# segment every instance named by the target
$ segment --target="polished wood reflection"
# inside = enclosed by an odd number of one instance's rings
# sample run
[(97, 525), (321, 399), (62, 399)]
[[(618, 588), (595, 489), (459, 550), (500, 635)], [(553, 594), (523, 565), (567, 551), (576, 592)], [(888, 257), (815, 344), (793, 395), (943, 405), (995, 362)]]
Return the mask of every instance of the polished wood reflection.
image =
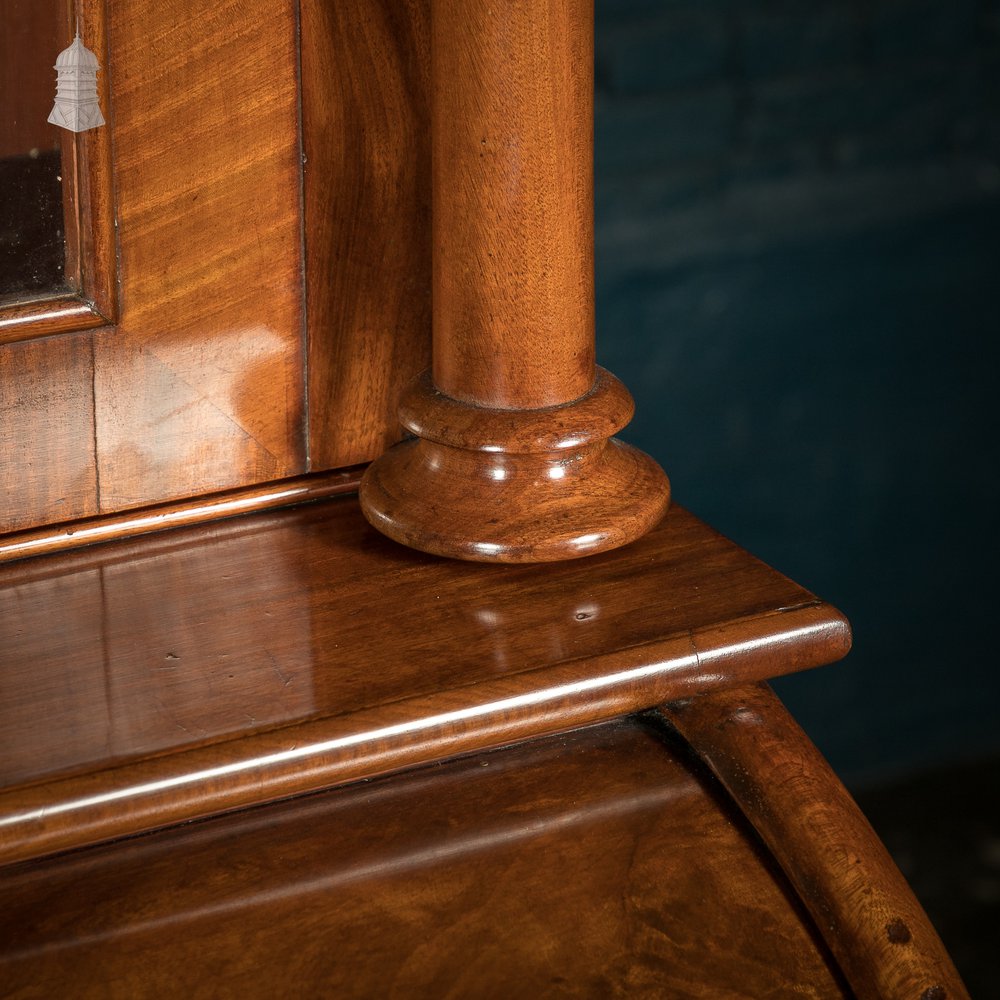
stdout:
[[(842, 789), (760, 680), (837, 660), (851, 644), (844, 616), (679, 509), (638, 542), (582, 560), (540, 566), (456, 564), (395, 545), (369, 526), (355, 497), (330, 498), (357, 484), (357, 468), (400, 434), (393, 411), (402, 387), (428, 359), (432, 231), (441, 244), (434, 305), (442, 332), (432, 374), (403, 397), (402, 422), (421, 439), (394, 452), (404, 475), (371, 475), (397, 525), (398, 498), (422, 481), (420, 531), (395, 537), (462, 558), (566, 559), (625, 543), (656, 523), (668, 503), (663, 473), (611, 437), (632, 415), (627, 391), (593, 365), (590, 206), (590, 0), (547, 0), (504, 7), (465, 0), (431, 0), (222, 0), (218, 3), (78, 0), (106, 66), (101, 81), (109, 126), (69, 145), (67, 273), (81, 293), (0, 313), (0, 992), (20, 996), (573, 996), (964, 997), (932, 930)], [(510, 520), (499, 538), (489, 532), (501, 507)], [(449, 545), (426, 544), (443, 526)]]
[(125, 513), (87, 517), (0, 536), (0, 563), (73, 550), (94, 544), (143, 535), (311, 501), (356, 492), (363, 468), (354, 467), (341, 470), (324, 472), (143, 508)]
[(197, 527), (0, 568), (0, 643), (7, 661), (0, 683), (0, 858), (24, 857), (107, 838), (621, 715), (687, 694), (781, 674), (834, 660), (847, 651), (850, 631), (840, 614), (680, 510), (647, 538), (614, 553), (546, 567), (455, 564), (399, 547), (367, 526), (353, 497)]
[(757, 839), (679, 744), (648, 724), (626, 721), (241, 814), (0, 873), (0, 981), (18, 997), (105, 996), (110, 986), (122, 996), (379, 997), (702, 997), (841, 998), (849, 996), (821, 940)]
[[(45, 394), (20, 392), (12, 372), (19, 345), (0, 344), (0, 426), (20, 448), (0, 451), (0, 533), (23, 531), (77, 517), (113, 513), (306, 473), (304, 338), (296, 4), (226, 2), (207, 10), (192, 0), (170, 5), (143, 2), (107, 6), (106, 28), (113, 38), (99, 80), (112, 107), (107, 126), (82, 135), (79, 193), (91, 200), (114, 188), (118, 214), (107, 198), (94, 210), (97, 227), (80, 236), (103, 240), (79, 255), (81, 274), (121, 288), (120, 315), (96, 292), (88, 300), (101, 314), (99, 329), (39, 339), (33, 358), (33, 374), (45, 384)], [(44, 323), (38, 332), (53, 333), (79, 324), (79, 308), (69, 301), (18, 306), (12, 316), (0, 316), (0, 336), (20, 337), (18, 322)], [(42, 475), (66, 512), (37, 505), (19, 486), (30, 475)], [(47, 398), (86, 400), (85, 414), (55, 421), (45, 408)], [(81, 9), (105, 9), (102, 0), (86, 0)]]
[(302, 358), (301, 231), (297, 116), (295, 4), (288, 1), (261, 6), (229, 0), (184, 15), (156, 0), (141, 0), (110, 11), (116, 41), (110, 66), (115, 85), (115, 168), (123, 249), (121, 267), (123, 310), (118, 327), (95, 334), (96, 433), (102, 510), (118, 510), (304, 472)]

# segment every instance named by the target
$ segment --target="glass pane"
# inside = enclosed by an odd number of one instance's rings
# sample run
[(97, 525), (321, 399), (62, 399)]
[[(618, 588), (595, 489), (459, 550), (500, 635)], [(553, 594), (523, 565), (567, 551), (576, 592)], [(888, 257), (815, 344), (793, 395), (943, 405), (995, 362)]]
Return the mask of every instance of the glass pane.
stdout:
[(0, 0), (0, 302), (36, 297), (66, 290), (66, 257), (61, 146), (67, 133), (47, 121), (55, 94), (55, 58), (67, 44), (68, 6), (65, 0)]

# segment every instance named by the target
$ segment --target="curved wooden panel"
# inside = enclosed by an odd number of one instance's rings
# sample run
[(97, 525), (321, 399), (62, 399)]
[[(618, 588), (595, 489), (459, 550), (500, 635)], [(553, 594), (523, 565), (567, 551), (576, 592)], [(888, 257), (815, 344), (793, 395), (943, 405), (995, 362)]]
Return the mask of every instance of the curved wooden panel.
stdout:
[(683, 749), (664, 744), (660, 734), (631, 720), (226, 818), (0, 873), (0, 979), (17, 997), (106, 996), (110, 985), (127, 997), (193, 996), (386, 998), (675, 998), (766, 997), (772, 1000), (843, 1000), (847, 995), (825, 949), (770, 860), (715, 786), (687, 766)]

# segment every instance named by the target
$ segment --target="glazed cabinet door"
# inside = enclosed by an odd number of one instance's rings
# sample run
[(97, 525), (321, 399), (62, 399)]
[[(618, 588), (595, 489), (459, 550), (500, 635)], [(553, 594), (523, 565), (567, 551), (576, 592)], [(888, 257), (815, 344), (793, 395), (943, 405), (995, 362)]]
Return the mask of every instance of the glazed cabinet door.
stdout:
[(93, 284), (0, 298), (0, 543), (23, 531), (175, 502), (368, 461), (399, 436), (394, 410), (399, 387), (429, 359), (429, 137), (426, 130), (427, 18), (423, 2), (245, 0), (109, 3), (81, 0), (35, 54), (55, 87), (54, 59), (79, 22), (81, 38), (99, 60), (98, 87), (105, 125), (75, 135), (43, 121), (36, 130), (53, 148), (62, 144), (64, 168), (79, 160), (72, 191), (63, 183), (64, 199), (78, 198), (80, 226), (79, 269), (90, 278), (103, 276), (107, 302), (97, 302)]

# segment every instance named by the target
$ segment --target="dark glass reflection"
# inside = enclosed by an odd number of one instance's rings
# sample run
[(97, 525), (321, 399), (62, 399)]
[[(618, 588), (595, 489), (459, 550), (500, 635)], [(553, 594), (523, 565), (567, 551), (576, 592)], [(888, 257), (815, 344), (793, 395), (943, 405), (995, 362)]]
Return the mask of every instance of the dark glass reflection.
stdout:
[(65, 246), (60, 151), (53, 149), (26, 155), (0, 159), (0, 299), (11, 297), (27, 297), (41, 293), (64, 289)]
[(66, 256), (61, 145), (64, 140), (62, 130), (47, 122), (55, 94), (55, 60), (68, 41), (70, 6), (63, 0), (0, 0), (0, 303), (66, 290)]

